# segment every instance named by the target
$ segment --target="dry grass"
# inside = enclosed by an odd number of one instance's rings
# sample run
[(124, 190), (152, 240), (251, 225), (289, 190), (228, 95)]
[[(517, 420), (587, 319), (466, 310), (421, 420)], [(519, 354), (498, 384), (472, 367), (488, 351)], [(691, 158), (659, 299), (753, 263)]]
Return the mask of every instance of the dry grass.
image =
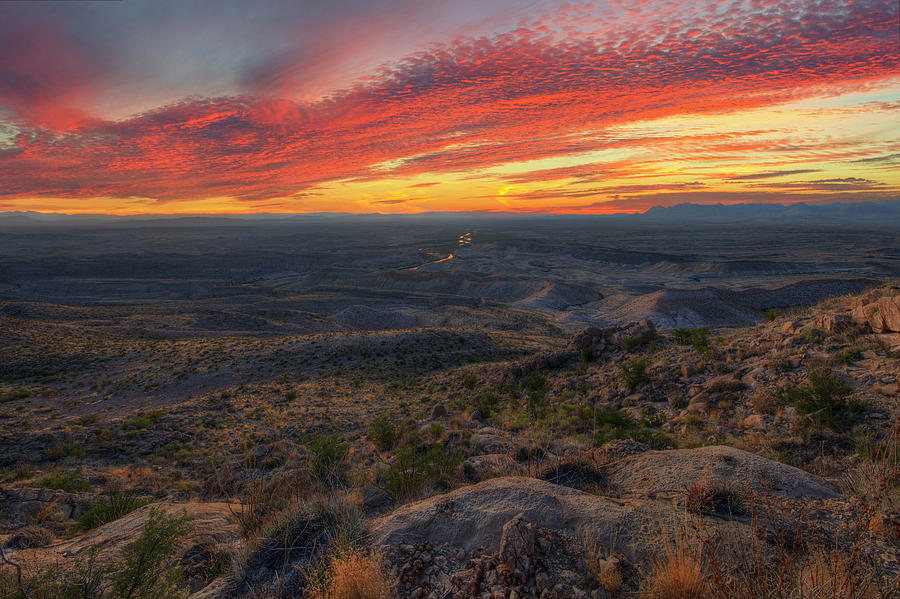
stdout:
[(700, 561), (692, 556), (683, 545), (670, 548), (665, 558), (655, 561), (653, 565), (653, 571), (646, 581), (646, 589), (645, 598), (650, 599), (708, 599), (709, 591), (702, 565)]
[(800, 599), (828, 599), (832, 598), (851, 599), (879, 599), (880, 595), (873, 579), (867, 573), (861, 572), (847, 558), (834, 553), (820, 552), (808, 557), (800, 568), (795, 585), (795, 598)]
[(372, 554), (366, 553), (359, 549), (351, 549), (332, 558), (328, 566), (322, 583), (316, 586), (310, 594), (311, 599), (389, 599), (395, 596), (396, 583), (385, 570), (382, 559)]
[[(608, 593), (614, 594), (622, 588), (624, 582), (619, 561), (613, 557), (606, 558), (607, 553), (598, 541), (583, 538), (582, 543), (584, 550), (584, 562), (587, 573)], [(616, 545), (614, 539), (612, 547)]]

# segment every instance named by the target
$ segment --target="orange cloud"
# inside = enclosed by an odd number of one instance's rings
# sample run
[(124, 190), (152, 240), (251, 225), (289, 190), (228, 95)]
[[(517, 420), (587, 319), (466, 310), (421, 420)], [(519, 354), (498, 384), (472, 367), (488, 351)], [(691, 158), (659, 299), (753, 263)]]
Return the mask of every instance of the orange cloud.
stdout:
[[(605, 133), (613, 127), (678, 115), (730, 113), (875, 83), (900, 75), (897, 3), (863, 0), (838, 7), (822, 2), (771, 4), (781, 15), (773, 20), (768, 11), (727, 14), (712, 29), (698, 13), (679, 17), (678, 3), (656, 13), (621, 7), (627, 27), (608, 26), (585, 32), (592, 20), (573, 12), (557, 15), (558, 22), (535, 23), (496, 36), (460, 40), (412, 54), (351, 87), (314, 101), (281, 100), (268, 94), (188, 99), (119, 121), (87, 120), (67, 98), (78, 93), (78, 64), (46, 67), (61, 51), (29, 60), (20, 52), (10, 52), (0, 71), (0, 100), (13, 115), (11, 142), (0, 150), (0, 198), (24, 198), (152, 198), (158, 210), (181, 202), (221, 196), (248, 202), (280, 201), (285, 210), (304, 210), (304, 193), (324, 184), (373, 181), (422, 175), (478, 177), (480, 170), (508, 164), (627, 148), (659, 152), (656, 161), (642, 158), (542, 169), (505, 176), (509, 183), (533, 184), (572, 178), (585, 182), (608, 176), (624, 178), (652, 174), (669, 155), (698, 162), (729, 160), (750, 153), (776, 152), (794, 162), (869, 159), (870, 151), (821, 141), (788, 140), (780, 144), (745, 133), (663, 135), (616, 140)], [(533, 189), (517, 198), (589, 197), (597, 190), (577, 189), (561, 194)], [(274, 70), (259, 76), (270, 88), (290, 79), (276, 60)], [(29, 86), (33, 70), (48, 86)], [(684, 181), (659, 185), (677, 190)]]

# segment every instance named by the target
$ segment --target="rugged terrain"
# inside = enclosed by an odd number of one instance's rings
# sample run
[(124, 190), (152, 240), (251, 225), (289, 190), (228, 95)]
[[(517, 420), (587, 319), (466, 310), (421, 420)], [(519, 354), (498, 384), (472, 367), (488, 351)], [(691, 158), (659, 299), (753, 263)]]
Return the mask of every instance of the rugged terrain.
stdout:
[[(8, 561), (0, 570), (0, 597), (70, 596), (96, 578), (96, 596), (114, 596), (131, 580), (167, 595), (203, 597), (763, 597), (890, 597), (900, 579), (900, 498), (897, 483), (900, 385), (900, 251), (889, 227), (698, 225), (692, 230), (565, 221), (412, 219), (401, 226), (371, 218), (308, 226), (235, 223), (71, 227), (62, 232), (31, 224), (3, 229), (0, 261), (0, 540)], [(365, 581), (368, 591), (340, 594)]]

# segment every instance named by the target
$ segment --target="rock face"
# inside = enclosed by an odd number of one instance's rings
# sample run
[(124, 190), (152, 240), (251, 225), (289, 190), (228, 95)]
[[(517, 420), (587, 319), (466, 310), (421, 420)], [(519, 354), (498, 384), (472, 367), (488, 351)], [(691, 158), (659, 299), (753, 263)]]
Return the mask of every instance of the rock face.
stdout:
[(571, 337), (568, 342), (567, 349), (579, 352), (586, 348), (590, 348), (601, 343), (605, 340), (607, 329), (603, 329), (595, 327), (589, 327)]
[(697, 481), (705, 480), (713, 484), (720, 483), (738, 492), (747, 491), (768, 493), (793, 499), (809, 497), (836, 498), (841, 495), (825, 482), (797, 468), (769, 460), (762, 457), (736, 448), (724, 446), (710, 446), (697, 449), (650, 451), (628, 456), (617, 462), (608, 474), (608, 483), (618, 489), (621, 494), (642, 497), (650, 497), (683, 494), (687, 486)]
[(864, 297), (856, 302), (851, 315), (853, 321), (861, 326), (869, 328), (876, 333), (895, 333), (900, 332), (900, 295), (881, 297), (875, 301), (867, 302)]
[[(370, 528), (373, 544), (382, 550), (397, 567), (401, 580), (400, 596), (437, 597), (491, 597), (492, 587), (517, 589), (518, 597), (572, 597), (585, 579), (584, 552), (587, 545), (621, 553), (622, 559), (628, 563), (645, 564), (678, 537), (679, 508), (669, 503), (639, 499), (613, 500), (532, 478), (506, 477), (494, 479), (400, 507), (392, 513), (373, 521)], [(734, 532), (747, 525), (736, 521), (717, 521), (709, 525)]]
[(30, 524), (43, 519), (61, 523), (76, 518), (87, 510), (94, 498), (90, 493), (66, 493), (49, 489), (21, 488), (6, 488), (0, 490), (0, 514), (14, 522), (21, 524)]
[(649, 343), (656, 335), (656, 328), (653, 322), (648, 320), (636, 322), (604, 328), (590, 327), (572, 336), (567, 343), (567, 350), (578, 352), (589, 348), (602, 351), (607, 341), (622, 345), (627, 338), (637, 347)]
[(855, 325), (853, 319), (847, 314), (840, 314), (830, 314), (822, 315), (817, 321), (817, 326), (825, 330), (830, 333), (841, 333), (852, 329)]

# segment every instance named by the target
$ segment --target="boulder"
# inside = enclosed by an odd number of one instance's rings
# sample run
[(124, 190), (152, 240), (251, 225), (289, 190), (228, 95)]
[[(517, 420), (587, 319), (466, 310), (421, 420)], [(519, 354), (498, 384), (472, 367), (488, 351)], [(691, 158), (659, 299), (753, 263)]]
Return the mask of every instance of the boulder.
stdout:
[(839, 313), (837, 314), (826, 314), (821, 316), (817, 319), (816, 326), (830, 333), (841, 333), (850, 330), (856, 326), (852, 318), (847, 314)]
[(501, 453), (473, 456), (466, 459), (462, 465), (462, 469), (463, 475), (468, 482), (479, 482), (498, 475), (507, 475), (518, 472), (519, 468), (518, 465), (509, 455)]
[(501, 533), (499, 551), (500, 556), (509, 569), (529, 570), (530, 562), (535, 552), (536, 530), (534, 525), (526, 520), (523, 513), (519, 513), (502, 526)]
[(578, 357), (578, 352), (572, 351), (562, 351), (558, 352), (542, 352), (520, 361), (509, 366), (508, 371), (509, 376), (517, 379), (528, 375), (533, 372), (538, 372), (546, 370), (554, 370), (562, 367)]
[(590, 348), (604, 341), (608, 330), (595, 327), (590, 327), (572, 336), (569, 340), (567, 346), (567, 350), (571, 351), (580, 352), (585, 349)]
[(606, 462), (610, 462), (637, 453), (642, 453), (651, 449), (648, 445), (629, 439), (613, 440), (606, 443), (599, 448), (596, 452), (601, 461)]
[(867, 303), (862, 299), (857, 301), (851, 313), (852, 321), (859, 325), (870, 329), (876, 333), (895, 333), (900, 332), (900, 295), (882, 297), (875, 301)]
[(377, 514), (382, 513), (388, 509), (393, 505), (393, 498), (390, 493), (380, 487), (374, 485), (367, 488), (363, 493), (363, 508), (367, 514)]
[(643, 497), (683, 494), (688, 485), (700, 480), (707, 480), (714, 484), (720, 483), (740, 491), (763, 493), (795, 499), (808, 497), (829, 498), (839, 498), (840, 493), (824, 481), (797, 468), (776, 462), (736, 448), (724, 446), (709, 446), (695, 449), (649, 451), (629, 456), (615, 463), (613, 468), (607, 473), (607, 483), (622, 494)]
[[(374, 546), (395, 548), (405, 544), (433, 543), (435, 552), (446, 556), (449, 570), (463, 568), (466, 564), (456, 556), (468, 556), (480, 548), (489, 553), (497, 553), (501, 548), (528, 547), (532, 525), (541, 537), (544, 530), (575, 539), (588, 539), (597, 546), (617, 548), (629, 562), (647, 564), (654, 555), (661, 555), (679, 536), (679, 508), (667, 502), (639, 500), (614, 500), (524, 476), (493, 479), (403, 506), (371, 523), (370, 530)], [(738, 530), (747, 525), (737, 522), (710, 521), (709, 526)], [(511, 537), (512, 531), (520, 532), (525, 526), (525, 536), (517, 546)]]
[(433, 406), (431, 413), (431, 419), (435, 420), (446, 417), (448, 414), (446, 407), (442, 404), (437, 404)]

